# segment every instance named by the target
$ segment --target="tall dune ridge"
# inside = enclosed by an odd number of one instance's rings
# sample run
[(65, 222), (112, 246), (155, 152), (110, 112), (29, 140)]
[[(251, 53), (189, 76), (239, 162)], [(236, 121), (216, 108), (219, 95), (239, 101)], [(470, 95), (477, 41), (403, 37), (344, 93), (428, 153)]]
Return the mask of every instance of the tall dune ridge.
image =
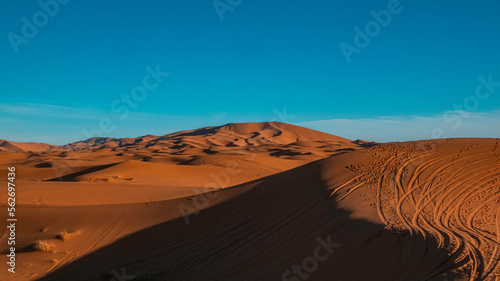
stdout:
[[(352, 140), (281, 122), (233, 123), (158, 136), (150, 135), (134, 138), (94, 138), (61, 146), (0, 141), (0, 169), (16, 166), (17, 208), (17, 273), (11, 276), (7, 271), (7, 231), (0, 238), (0, 280), (369, 280), (478, 280), (499, 281), (500, 275), (500, 139), (469, 138), (387, 143)], [(53, 248), (53, 252), (36, 251), (34, 247), (40, 240)], [(7, 186), (7, 172), (0, 174), (0, 183)], [(0, 194), (2, 206), (6, 208), (7, 192)], [(7, 211), (0, 213), (0, 219), (6, 222)]]
[(4, 140), (0, 140), (0, 151), (9, 152), (39, 152), (62, 151), (91, 150), (111, 149), (122, 151), (155, 147), (159, 149), (172, 150), (176, 152), (182, 152), (181, 146), (187, 146), (199, 148), (207, 148), (213, 146), (236, 146), (240, 147), (253, 146), (257, 146), (265, 144), (290, 144), (294, 142), (305, 141), (318, 141), (343, 142), (348, 143), (352, 141), (350, 140), (314, 130), (280, 122), (262, 122), (260, 123), (231, 123), (220, 126), (207, 127), (168, 134), (160, 137), (152, 135), (148, 135), (135, 138), (121, 138), (121, 139), (102, 137), (94, 137), (84, 141), (80, 141), (60, 146), (37, 143), (28, 143), (12, 142)]

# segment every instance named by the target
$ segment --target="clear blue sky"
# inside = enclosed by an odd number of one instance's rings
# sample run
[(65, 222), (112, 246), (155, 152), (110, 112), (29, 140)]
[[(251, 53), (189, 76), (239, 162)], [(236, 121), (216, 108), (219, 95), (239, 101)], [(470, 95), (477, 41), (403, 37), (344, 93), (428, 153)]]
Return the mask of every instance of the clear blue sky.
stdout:
[[(500, 1), (465, 1), (400, 0), (398, 14), (392, 14), (390, 22), (371, 38), (369, 44), (352, 55), (348, 63), (339, 45), (343, 42), (354, 46), (355, 27), (362, 29), (374, 18), (370, 11), (385, 10), (392, 1), (309, 1), (285, 0), (281, 1), (243, 0), (220, 16), (212, 1), (73, 1), (62, 5), (43, 24), (43, 8), (35, 1), (5, 1), (0, 4), (0, 62), (0, 138), (16, 141), (36, 141), (61, 144), (86, 138), (82, 131), (98, 129), (102, 119), (110, 120), (108, 136), (119, 137), (153, 134), (161, 135), (178, 130), (235, 122), (278, 120), (311, 127), (354, 139), (359, 138), (383, 141), (431, 138), (430, 133), (437, 126), (443, 128), (447, 136), (475, 136), (500, 137), (500, 87), (463, 115), (447, 116), (454, 121), (443, 122), (442, 115), (475, 94), (479, 75), (500, 82)], [(135, 108), (129, 107), (130, 115), (110, 108), (113, 102), (143, 83), (147, 66), (169, 73)], [(40, 26), (30, 39), (23, 36), (23, 16), (32, 24), (34, 15)], [(219, 6), (237, 4), (237, 0), (221, 0)], [(285, 109), (289, 117), (280, 117)], [(13, 47), (13, 33), (18, 38)]]

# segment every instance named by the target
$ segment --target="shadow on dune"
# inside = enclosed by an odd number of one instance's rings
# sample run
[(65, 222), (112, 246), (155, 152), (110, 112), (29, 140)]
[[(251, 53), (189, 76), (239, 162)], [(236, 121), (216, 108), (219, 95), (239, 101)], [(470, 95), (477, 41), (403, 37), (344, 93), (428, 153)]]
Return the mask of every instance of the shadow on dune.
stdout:
[[(291, 281), (308, 280), (368, 280), (372, 281), (421, 280), (446, 280), (440, 275), (454, 266), (446, 250), (436, 248), (436, 243), (433, 239), (392, 232), (381, 225), (364, 220), (351, 218), (349, 211), (337, 207), (321, 177), (321, 162), (316, 162), (225, 191), (209, 194), (214, 198), (200, 197), (194, 200), (182, 200), (165, 203), (165, 213), (178, 214), (180, 205), (193, 208), (204, 199), (209, 200), (210, 206), (189, 217), (189, 224), (181, 217), (134, 233), (56, 270), (39, 280), (99, 280), (99, 272), (114, 270), (120, 274), (135, 275), (139, 272), (149, 272), (152, 280), (287, 280)], [(114, 280), (134, 280), (123, 276)]]
[(54, 178), (46, 180), (47, 181), (76, 181), (76, 178), (87, 174), (103, 170), (114, 166), (118, 164), (120, 164), (120, 161), (116, 163), (108, 164), (95, 166), (73, 173), (59, 177)]

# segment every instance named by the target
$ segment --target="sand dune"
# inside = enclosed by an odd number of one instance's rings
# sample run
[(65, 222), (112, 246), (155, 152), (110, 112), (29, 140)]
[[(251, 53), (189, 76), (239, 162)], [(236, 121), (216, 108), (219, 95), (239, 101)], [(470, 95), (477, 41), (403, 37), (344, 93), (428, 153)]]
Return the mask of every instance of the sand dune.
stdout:
[(62, 147), (67, 150), (96, 149), (103, 149), (107, 148), (119, 151), (137, 150), (146, 148), (160, 150), (165, 150), (171, 153), (185, 153), (189, 148), (208, 149), (213, 149), (214, 153), (228, 149), (233, 150), (225, 147), (247, 147), (274, 144), (288, 144), (297, 141), (326, 141), (335, 142), (343, 144), (350, 144), (350, 140), (325, 133), (289, 124), (278, 122), (264, 122), (262, 123), (232, 123), (221, 126), (209, 127), (169, 134), (159, 137), (151, 135), (135, 138), (116, 139), (112, 138), (92, 138), (86, 141), (71, 143)]
[[(5, 168), (9, 165), (15, 165), (18, 169), (19, 181), (26, 181), (19, 189), (19, 204), (62, 205), (85, 205), (147, 202), (151, 196), (144, 196), (145, 188), (148, 193), (157, 195), (157, 200), (170, 199), (174, 196), (185, 196), (200, 193), (199, 189), (214, 190), (239, 184), (283, 171), (332, 155), (352, 150), (363, 148), (363, 145), (332, 135), (288, 124), (276, 122), (232, 124), (215, 127), (210, 127), (170, 134), (160, 137), (150, 135), (136, 138), (115, 139), (109, 138), (95, 138), (62, 146), (53, 146), (47, 151), (39, 152), (20, 150), (15, 153), (4, 153), (0, 168)], [(0, 194), (0, 200), (5, 200), (8, 194)], [(106, 196), (120, 191), (121, 196)], [(6, 180), (7, 174), (2, 174), (0, 180)], [(62, 186), (67, 187), (68, 192), (60, 192), (65, 190)], [(35, 147), (26, 145), (18, 147)]]
[(58, 150), (62, 149), (61, 147), (42, 143), (37, 143), (29, 142), (25, 143), (8, 141), (4, 140), (0, 140), (0, 152), (28, 152), (32, 151), (33, 152), (45, 152)]
[[(176, 133), (161, 137), (149, 136), (140, 140), (92, 140), (92, 148), (78, 149), (77, 145), (64, 152), (28, 153), (4, 153), (3, 167), (12, 163), (21, 166), (18, 185), (21, 203), (18, 212), (20, 224), (18, 231), (20, 269), (13, 280), (118, 280), (117, 273), (124, 280), (435, 280), (498, 280), (500, 275), (500, 139), (456, 139), (380, 144), (363, 141), (352, 141), (291, 125), (274, 123), (231, 124)], [(31, 247), (39, 238), (54, 244), (54, 253), (35, 252)], [(63, 166), (73, 162), (72, 170), (59, 175), (53, 168)], [(65, 242), (55, 237), (64, 230), (75, 234)], [(0, 280), (6, 277), (5, 259), (1, 261)], [(6, 251), (5, 234), (0, 241), (2, 251)]]

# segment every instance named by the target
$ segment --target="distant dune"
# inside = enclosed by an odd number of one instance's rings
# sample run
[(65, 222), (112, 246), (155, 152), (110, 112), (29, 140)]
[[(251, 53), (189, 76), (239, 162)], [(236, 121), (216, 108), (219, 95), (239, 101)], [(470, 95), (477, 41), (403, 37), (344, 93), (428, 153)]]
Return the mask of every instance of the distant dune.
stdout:
[[(21, 143), (2, 154), (0, 165), (13, 165), (17, 166), (20, 180), (25, 181), (19, 199), (22, 204), (80, 205), (148, 202), (154, 198), (158, 200), (185, 196), (199, 192), (200, 188), (211, 190), (219, 189), (246, 182), (286, 170), (332, 155), (361, 148), (365, 145), (318, 131), (278, 122), (228, 124), (223, 126), (209, 127), (169, 134), (161, 137), (151, 135), (135, 138), (114, 139), (110, 138), (95, 138), (62, 146), (53, 146)], [(71, 192), (63, 192), (70, 184), (73, 188)], [(7, 174), (0, 174), (0, 180), (6, 180)], [(119, 195), (108, 196), (119, 191)], [(7, 194), (0, 194), (0, 198), (4, 198)]]
[[(115, 274), (125, 274), (131, 280), (381, 280), (496, 280), (500, 278), (500, 139), (453, 139), (379, 144), (359, 140), (355, 141), (284, 123), (266, 122), (235, 124), (204, 128), (165, 135), (122, 139), (96, 138), (59, 147), (1, 142), (0, 169), (15, 165), (18, 171), (18, 216), (21, 223), (18, 231), (19, 269), (13, 280), (118, 280)], [(39, 240), (47, 241), (54, 246), (54, 253), (35, 251), (32, 246)], [(1, 255), (0, 280), (7, 278), (5, 255)], [(6, 235), (0, 239), (0, 250), (6, 252)], [(71, 234), (66, 241), (60, 238), (64, 230)], [(7, 212), (1, 212), (0, 218), (5, 222)], [(3, 203), (7, 194), (0, 194)], [(0, 181), (6, 182), (5, 172)]]
[(158, 137), (159, 136), (150, 135), (134, 138), (121, 138), (121, 139), (102, 137), (96, 137), (83, 141), (76, 142), (61, 146), (51, 145), (40, 143), (23, 143), (0, 140), (0, 151), (9, 152), (42, 152), (59, 151), (94, 150), (111, 149), (115, 151), (125, 151), (143, 149), (147, 148), (152, 149), (154, 148), (171, 152), (181, 153), (190, 148), (232, 147), (233, 146), (240, 147), (257, 146), (269, 144), (288, 144), (300, 141), (325, 141), (343, 143), (350, 143), (350, 140), (314, 130), (280, 122), (264, 122), (262, 123), (232, 123), (221, 126), (200, 128), (200, 129), (178, 132)]
[(47, 152), (62, 149), (62, 148), (57, 146), (41, 143), (27, 142), (29, 143), (13, 142), (4, 140), (0, 140), (0, 152), (30, 152), (28, 151), (35, 152)]

